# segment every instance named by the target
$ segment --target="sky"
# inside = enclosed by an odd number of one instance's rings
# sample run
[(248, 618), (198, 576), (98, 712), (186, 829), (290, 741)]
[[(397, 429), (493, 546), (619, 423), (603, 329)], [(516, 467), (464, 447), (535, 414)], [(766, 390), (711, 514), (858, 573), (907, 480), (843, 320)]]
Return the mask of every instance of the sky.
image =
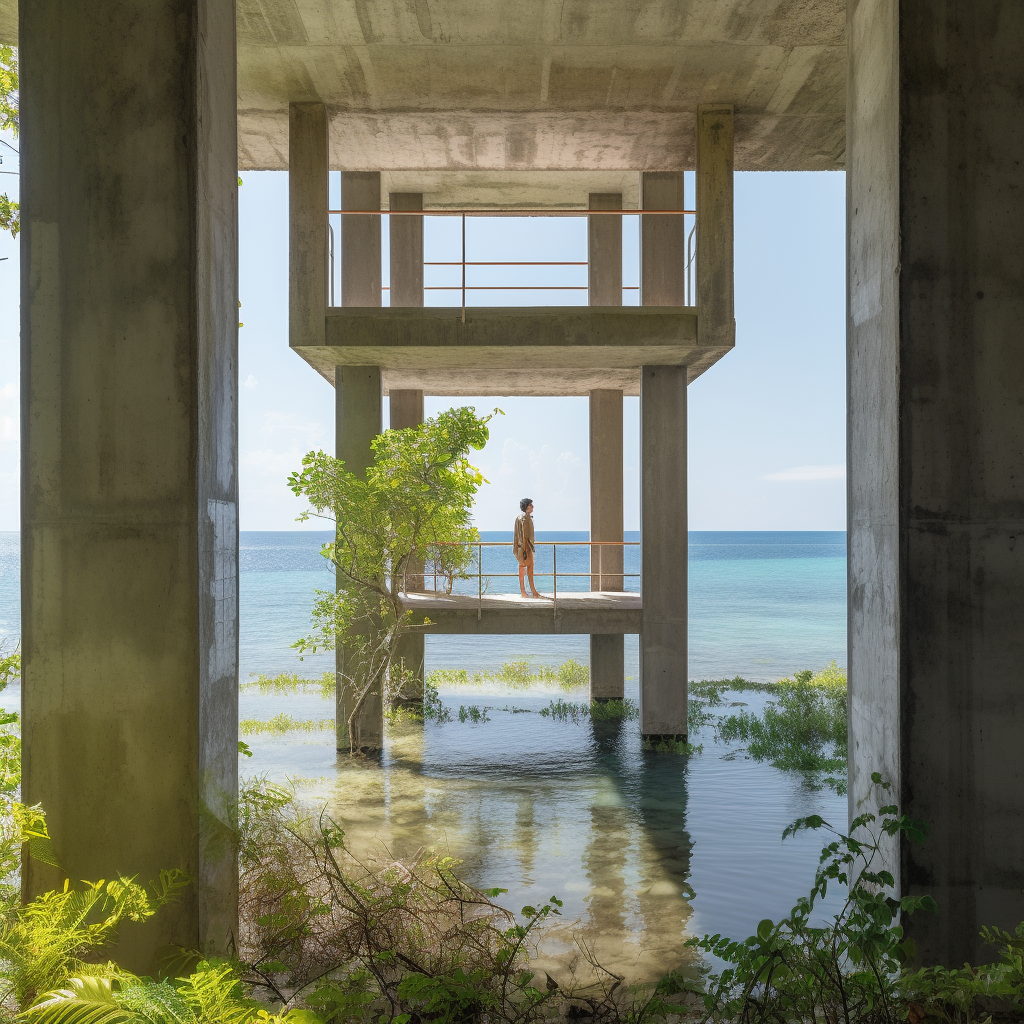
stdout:
[[(834, 173), (738, 173), (735, 178), (736, 348), (688, 388), (689, 524), (691, 530), (845, 530), (845, 393), (844, 286), (845, 178)], [(287, 175), (283, 172), (248, 172), (239, 191), (240, 229), (239, 434), (240, 527), (244, 530), (292, 530), (304, 505), (286, 487), (286, 478), (309, 449), (334, 450), (334, 389), (287, 347)], [(474, 459), (488, 481), (478, 496), (474, 517), (481, 530), (510, 530), (522, 496), (534, 497), (539, 530), (589, 529), (587, 398), (481, 398), (426, 398), (427, 415), (459, 403), (504, 412), (492, 421), (490, 442)], [(0, 232), (0, 530), (18, 530), (18, 337), (19, 333), (18, 244)], [(469, 220), (466, 247), (470, 260), (586, 260), (585, 219)], [(639, 399), (625, 399), (625, 529), (639, 529)], [(516, 272), (477, 270), (477, 284), (495, 284), (499, 278), (478, 275), (504, 273), (504, 284), (585, 284), (585, 268), (516, 268)], [(470, 292), (469, 305), (585, 304), (586, 292)], [(459, 259), (458, 220), (426, 220), (426, 260)], [(624, 284), (637, 284), (637, 217), (624, 219)], [(459, 304), (458, 292), (429, 291), (427, 304)], [(427, 268), (427, 284), (453, 284), (443, 268)], [(2, 145), (1, 171), (17, 170), (17, 157)], [(0, 188), (15, 198), (17, 177), (3, 173)], [(687, 196), (693, 196), (692, 175), (687, 175)], [(332, 193), (338, 192), (338, 174), (332, 174)], [(384, 283), (389, 257), (384, 245)]]

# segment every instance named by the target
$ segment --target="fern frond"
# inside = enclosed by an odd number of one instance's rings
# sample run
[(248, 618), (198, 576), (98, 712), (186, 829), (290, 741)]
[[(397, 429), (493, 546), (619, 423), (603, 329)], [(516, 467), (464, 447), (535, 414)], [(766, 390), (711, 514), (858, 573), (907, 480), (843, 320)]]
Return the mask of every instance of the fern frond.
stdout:
[(83, 977), (69, 979), (67, 987), (46, 993), (22, 1014), (22, 1018), (32, 1024), (136, 1024), (137, 1020), (117, 1003), (114, 990), (114, 979), (107, 977)]

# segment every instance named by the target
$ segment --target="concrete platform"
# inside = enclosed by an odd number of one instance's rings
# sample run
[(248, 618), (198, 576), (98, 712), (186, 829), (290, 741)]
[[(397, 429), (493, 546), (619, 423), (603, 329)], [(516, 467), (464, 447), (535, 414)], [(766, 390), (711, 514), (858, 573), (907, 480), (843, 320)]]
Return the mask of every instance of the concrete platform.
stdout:
[(337, 365), (380, 365), (384, 389), (418, 389), (429, 395), (587, 395), (593, 389), (621, 389), (626, 395), (638, 395), (642, 365), (687, 365), (690, 382), (729, 351), (732, 346), (698, 344), (698, 308), (667, 306), (629, 307), (572, 307), (470, 307), (463, 314), (461, 307), (405, 308), (331, 307), (326, 316), (325, 345), (293, 346), (302, 357), (333, 385)]
[(641, 598), (637, 593), (569, 592), (554, 599), (549, 595), (541, 599), (524, 599), (517, 595), (484, 595), (481, 599), (470, 595), (402, 594), (402, 603), (406, 609), (430, 619), (426, 634), (639, 634), (641, 625)]

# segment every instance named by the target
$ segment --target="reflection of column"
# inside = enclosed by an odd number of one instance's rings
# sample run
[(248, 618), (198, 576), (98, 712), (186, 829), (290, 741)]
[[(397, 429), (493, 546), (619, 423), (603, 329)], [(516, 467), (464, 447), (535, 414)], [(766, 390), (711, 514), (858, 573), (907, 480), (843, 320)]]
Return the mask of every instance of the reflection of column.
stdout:
[[(644, 366), (641, 373), (641, 510), (642, 634), (640, 644), (640, 713), (642, 734), (647, 737), (685, 737), (687, 730), (687, 525), (686, 366)], [(683, 216), (641, 216), (641, 296), (643, 305), (682, 305), (684, 299)], [(683, 172), (646, 172), (642, 174), (642, 207), (666, 210), (683, 209)]]
[[(382, 385), (380, 368), (375, 366), (337, 366), (335, 373), (336, 401), (336, 453), (350, 471), (363, 475), (372, 463), (371, 441), (382, 431)], [(376, 307), (381, 306), (381, 245), (379, 216), (343, 216), (341, 226), (341, 297), (343, 306)], [(357, 692), (362, 689), (361, 672), (354, 652), (339, 645), (337, 652), (337, 739), (339, 750), (350, 746), (347, 722)], [(380, 208), (380, 174), (376, 172), (342, 172), (341, 177), (342, 210), (375, 210)], [(356, 749), (370, 751), (383, 746), (383, 698), (379, 690), (367, 697), (353, 726)]]
[[(590, 923), (598, 935), (607, 934), (619, 945), (624, 938), (626, 911), (625, 902), (626, 890), (625, 871), (630, 840), (628, 815), (623, 807), (612, 804), (595, 804), (591, 808), (591, 825), (588, 842), (583, 857), (583, 867), (590, 885), (588, 904)], [(603, 951), (597, 948), (599, 958)]]
[[(233, 4), (161, 0), (136, 5), (39, 2), (20, 4), (22, 147), (22, 471), (24, 796), (45, 806), (58, 858), (70, 877), (95, 879), (121, 873), (152, 879), (161, 867), (182, 867), (193, 881), (173, 908), (139, 929), (123, 928), (115, 954), (119, 965), (142, 974), (157, 968), (157, 950), (171, 945), (227, 952), (237, 931), (237, 872), (229, 822), (237, 785), (237, 159)], [(59, 885), (65, 874), (26, 856), (22, 879), (27, 897)]]
[[(592, 541), (623, 541), (623, 419), (621, 390), (601, 389), (590, 392), (590, 537)], [(622, 306), (622, 217), (605, 215), (588, 217), (589, 305)], [(624, 690), (624, 637), (620, 634), (599, 634), (590, 636), (590, 699), (622, 699)], [(623, 551), (621, 547), (600, 545), (591, 548), (591, 591), (622, 591)], [(620, 193), (604, 194), (592, 193), (589, 197), (590, 209), (622, 210), (622, 197)]]
[(531, 789), (521, 789), (517, 796), (515, 820), (515, 847), (519, 851), (522, 869), (521, 882), (526, 885), (532, 884), (534, 864), (539, 842), (535, 819), (535, 795)]

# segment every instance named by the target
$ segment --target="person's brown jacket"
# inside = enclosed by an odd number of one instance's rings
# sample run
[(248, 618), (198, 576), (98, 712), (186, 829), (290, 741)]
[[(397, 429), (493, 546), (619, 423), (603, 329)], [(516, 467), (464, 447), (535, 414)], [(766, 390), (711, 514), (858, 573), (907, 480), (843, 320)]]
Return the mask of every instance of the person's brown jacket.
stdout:
[(516, 518), (514, 533), (513, 550), (518, 562), (523, 561), (535, 552), (535, 537), (532, 516), (524, 512)]

